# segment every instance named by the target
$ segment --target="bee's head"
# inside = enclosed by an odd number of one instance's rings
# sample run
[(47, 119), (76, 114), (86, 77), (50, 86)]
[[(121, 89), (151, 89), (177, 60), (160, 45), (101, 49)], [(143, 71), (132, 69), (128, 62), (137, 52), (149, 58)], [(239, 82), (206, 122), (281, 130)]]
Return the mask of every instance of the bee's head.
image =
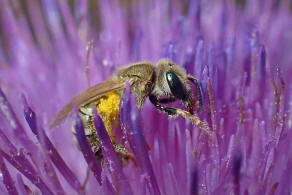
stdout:
[(199, 98), (200, 106), (201, 104), (201, 100), (200, 89), (198, 84), (194, 78), (187, 75), (186, 71), (180, 67), (169, 61), (165, 59), (161, 59), (158, 64), (157, 77), (155, 88), (156, 86), (156, 92), (154, 87), (154, 91), (158, 94), (155, 94), (159, 97), (163, 95), (171, 96), (182, 101), (184, 105), (188, 110), (192, 114), (193, 110), (195, 103), (193, 96), (192, 89), (189, 83), (190, 81), (194, 83), (196, 85)]

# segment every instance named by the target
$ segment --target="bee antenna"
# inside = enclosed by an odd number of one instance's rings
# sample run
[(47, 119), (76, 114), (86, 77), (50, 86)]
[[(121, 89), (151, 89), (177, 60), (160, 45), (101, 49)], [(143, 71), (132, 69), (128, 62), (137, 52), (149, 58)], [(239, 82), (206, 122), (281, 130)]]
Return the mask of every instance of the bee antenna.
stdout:
[(87, 49), (86, 59), (85, 70), (85, 79), (88, 89), (90, 86), (90, 77), (89, 79), (90, 75), (90, 57), (91, 51), (93, 47), (93, 40), (89, 41), (89, 42), (86, 49)]
[(189, 76), (187, 77), (189, 81), (190, 81), (194, 84), (196, 88), (197, 94), (199, 101), (200, 110), (202, 111), (203, 102), (202, 101), (202, 94), (200, 86), (197, 80), (198, 79), (196, 79), (193, 77)]

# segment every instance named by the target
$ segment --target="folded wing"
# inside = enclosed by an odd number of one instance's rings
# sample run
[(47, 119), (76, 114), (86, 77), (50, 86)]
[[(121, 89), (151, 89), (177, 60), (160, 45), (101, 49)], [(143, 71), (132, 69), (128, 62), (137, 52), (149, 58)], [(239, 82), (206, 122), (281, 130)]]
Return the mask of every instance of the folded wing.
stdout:
[(97, 100), (101, 97), (112, 91), (116, 91), (120, 90), (125, 89), (127, 81), (129, 81), (129, 78), (122, 78), (124, 79), (110, 80), (109, 80), (91, 87), (81, 93), (73, 98), (56, 116), (48, 125), (50, 129), (54, 129), (55, 128), (64, 122), (66, 118), (72, 114), (72, 111), (75, 105), (79, 106), (89, 104)]

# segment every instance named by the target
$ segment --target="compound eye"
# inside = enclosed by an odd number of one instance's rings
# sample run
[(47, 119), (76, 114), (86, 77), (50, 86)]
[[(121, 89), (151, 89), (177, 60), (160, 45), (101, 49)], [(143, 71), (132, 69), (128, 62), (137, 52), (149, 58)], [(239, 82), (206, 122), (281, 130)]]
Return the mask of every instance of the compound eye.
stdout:
[(182, 83), (176, 75), (172, 72), (167, 72), (166, 75), (166, 79), (170, 88), (171, 91), (173, 95), (174, 96), (179, 99), (185, 99), (186, 95), (185, 89)]

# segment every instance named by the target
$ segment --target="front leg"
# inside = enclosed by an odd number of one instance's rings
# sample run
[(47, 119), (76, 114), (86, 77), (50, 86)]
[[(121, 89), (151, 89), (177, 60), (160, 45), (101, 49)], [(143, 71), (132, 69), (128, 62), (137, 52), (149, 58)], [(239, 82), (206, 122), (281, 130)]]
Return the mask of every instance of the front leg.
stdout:
[(151, 95), (149, 98), (152, 104), (158, 109), (162, 111), (167, 113), (168, 115), (177, 117), (177, 116), (181, 115), (182, 117), (191, 121), (191, 123), (199, 127), (207, 133), (208, 135), (212, 135), (212, 133), (208, 124), (204, 122), (203, 123), (197, 115), (193, 115), (189, 112), (180, 109), (174, 108), (166, 107), (159, 104), (158, 105), (158, 100), (155, 96)]
[(170, 97), (171, 98), (166, 98), (158, 99), (157, 102), (165, 104), (170, 103), (171, 103), (177, 100), (176, 98)]
[(151, 95), (150, 97), (149, 95), (149, 98), (152, 104), (158, 109), (162, 111), (167, 113), (167, 114), (172, 116), (177, 114), (177, 110), (176, 108), (166, 107), (159, 104), (158, 105), (158, 100), (155, 96)]

